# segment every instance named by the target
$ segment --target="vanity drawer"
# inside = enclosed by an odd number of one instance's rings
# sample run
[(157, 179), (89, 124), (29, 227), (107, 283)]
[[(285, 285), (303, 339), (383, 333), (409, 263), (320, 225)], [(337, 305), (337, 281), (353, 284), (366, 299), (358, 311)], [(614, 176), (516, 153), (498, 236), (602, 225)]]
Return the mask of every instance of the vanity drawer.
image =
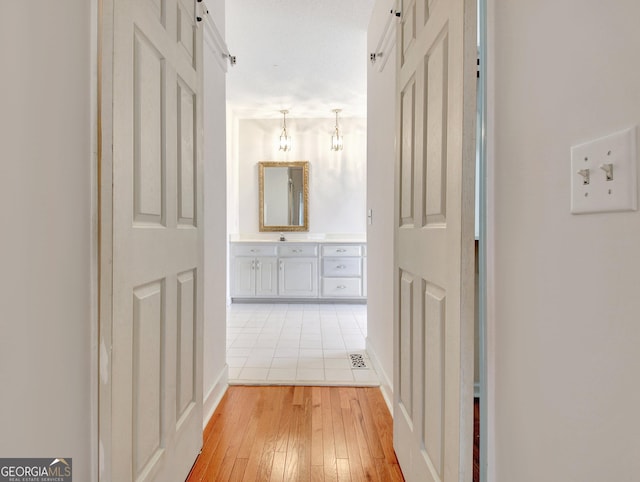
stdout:
[(361, 256), (362, 251), (362, 247), (359, 245), (322, 245), (322, 256), (333, 257), (357, 257)]
[(361, 297), (361, 282), (360, 278), (322, 278), (322, 296), (327, 297)]
[(323, 276), (334, 277), (360, 277), (362, 274), (362, 264), (360, 258), (323, 258), (322, 262)]
[(317, 245), (313, 244), (309, 245), (278, 245), (278, 256), (297, 257), (313, 257), (317, 256)]
[(237, 256), (276, 256), (277, 252), (275, 245), (253, 245), (237, 244), (233, 246), (233, 254)]

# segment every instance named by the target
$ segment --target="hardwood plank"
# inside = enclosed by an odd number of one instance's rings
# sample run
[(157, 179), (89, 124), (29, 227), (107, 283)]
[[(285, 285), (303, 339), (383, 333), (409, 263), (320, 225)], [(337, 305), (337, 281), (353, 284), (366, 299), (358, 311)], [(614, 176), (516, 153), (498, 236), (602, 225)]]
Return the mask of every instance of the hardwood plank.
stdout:
[[(321, 392), (322, 431), (323, 451), (323, 465), (326, 467), (332, 467), (334, 475), (336, 469), (335, 467), (336, 463), (335, 444), (331, 404), (331, 391), (330, 387), (322, 387)], [(327, 472), (325, 469), (325, 477)]]
[(279, 419), (280, 420), (275, 441), (274, 451), (286, 453), (290, 427), (291, 417), (291, 412), (294, 392), (293, 387), (286, 387), (285, 395), (283, 400), (281, 413)]
[(303, 404), (304, 392), (305, 387), (301, 386), (295, 386), (292, 404), (295, 406), (300, 406)]
[(248, 418), (248, 425), (237, 454), (238, 458), (248, 459), (252, 448), (255, 442), (259, 423), (265, 411), (264, 406), (263, 398), (261, 393), (258, 393), (258, 398), (251, 414)]
[(378, 434), (387, 463), (392, 464), (397, 464), (397, 460), (393, 446), (393, 427), (390, 413), (379, 389), (372, 389), (368, 387), (365, 390), (374, 419)]
[(376, 424), (366, 392), (363, 390), (359, 390), (357, 394), (359, 403), (361, 410), (362, 419), (359, 421), (367, 439), (367, 443), (372, 457), (383, 459), (385, 456), (377, 429)]
[(208, 425), (212, 426), (202, 451), (189, 477), (188, 481), (196, 481), (207, 480), (208, 474), (211, 470), (217, 470), (216, 465), (210, 469), (212, 459), (222, 441), (226, 439), (228, 429), (233, 425), (235, 418), (233, 410), (234, 404), (240, 404), (243, 402), (237, 399), (233, 391), (227, 391), (214, 415)]
[(352, 481), (351, 477), (349, 464), (349, 460), (344, 458), (340, 458), (336, 460), (337, 470), (337, 479), (339, 482), (348, 481)]
[(301, 412), (301, 419), (298, 425), (299, 430), (298, 434), (299, 448), (299, 467), (298, 476), (300, 481), (309, 481), (311, 477), (311, 449), (312, 427), (312, 391), (311, 387), (306, 387), (305, 392), (303, 406)]
[(283, 481), (284, 477), (286, 457), (286, 452), (275, 452), (273, 459), (273, 465), (271, 471), (270, 481), (275, 482)]
[[(283, 391), (273, 387), (265, 387), (263, 394), (263, 412), (260, 417), (255, 437), (248, 456), (248, 463), (245, 471), (243, 480), (247, 481), (264, 480), (268, 480), (269, 475), (266, 475), (266, 467), (260, 463), (264, 460), (268, 460), (268, 466), (270, 467), (274, 457), (267, 458), (263, 458), (265, 447), (268, 439), (272, 437), (274, 430), (277, 426), (278, 419), (277, 415), (282, 398)], [(257, 478), (262, 468), (261, 477), (267, 477), (261, 479)]]
[(310, 481), (313, 482), (322, 482), (325, 480), (324, 475), (324, 467), (322, 466), (311, 466), (311, 474)]
[(245, 471), (245, 476), (244, 480), (247, 482), (253, 482), (258, 480), (263, 481), (270, 480), (275, 456), (275, 451), (265, 451), (262, 455), (258, 466), (256, 479), (252, 479), (247, 477), (247, 471)]
[(234, 465), (231, 473), (228, 480), (231, 482), (242, 482), (244, 474), (248, 461), (248, 459), (241, 458), (237, 458)]
[(397, 463), (393, 464), (387, 464), (390, 472), (391, 473), (391, 477), (390, 481), (398, 481), (402, 482), (405, 480), (399, 465)]
[(337, 482), (338, 479), (336, 462), (335, 458), (332, 464), (325, 463), (323, 467), (324, 469), (324, 478), (325, 482)]
[(345, 437), (347, 448), (351, 479), (355, 481), (365, 480), (364, 470), (358, 445), (353, 414), (350, 408), (342, 408), (342, 414), (345, 432)]
[(241, 409), (234, 413), (235, 422), (232, 430), (229, 430), (226, 439), (219, 444), (217, 449), (214, 453), (211, 463), (214, 468), (218, 466), (218, 470), (213, 472), (208, 472), (209, 474), (214, 473), (217, 480), (229, 480), (232, 471), (242, 442), (248, 429), (252, 416), (255, 412), (256, 400), (259, 395), (258, 390), (249, 390), (249, 396), (245, 399)]
[(355, 435), (355, 445), (357, 446), (364, 474), (365, 480), (378, 481), (380, 480), (377, 473), (370, 450), (367, 438), (364, 432), (364, 425), (362, 412), (359, 401), (356, 399), (351, 399), (351, 412), (353, 420), (352, 422)]
[(331, 400), (332, 420), (336, 458), (347, 459), (348, 457), (343, 420), (342, 416), (341, 407), (340, 392), (337, 389), (331, 390)]
[[(296, 404), (292, 407), (290, 415), (289, 432), (289, 436), (287, 444), (286, 457), (284, 476), (284, 480), (296, 480), (299, 472), (299, 436), (300, 410), (300, 406)], [(295, 399), (295, 391), (294, 393), (294, 401)]]
[(322, 400), (322, 393), (320, 387), (311, 387), (311, 394), (312, 407), (311, 416), (311, 466), (322, 466), (324, 461), (323, 438)]

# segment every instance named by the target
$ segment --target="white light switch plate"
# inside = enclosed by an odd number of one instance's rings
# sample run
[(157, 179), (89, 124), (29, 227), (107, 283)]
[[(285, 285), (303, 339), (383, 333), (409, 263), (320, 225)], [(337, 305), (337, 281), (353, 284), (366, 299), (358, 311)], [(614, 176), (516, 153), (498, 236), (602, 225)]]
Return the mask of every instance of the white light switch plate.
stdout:
[[(637, 188), (636, 165), (637, 161), (636, 140), (636, 127), (633, 127), (571, 148), (571, 212), (575, 214), (582, 213), (587, 213), (637, 210)], [(610, 163), (613, 167), (613, 180), (607, 180), (607, 174), (602, 167)], [(589, 184), (583, 183), (588, 172)]]

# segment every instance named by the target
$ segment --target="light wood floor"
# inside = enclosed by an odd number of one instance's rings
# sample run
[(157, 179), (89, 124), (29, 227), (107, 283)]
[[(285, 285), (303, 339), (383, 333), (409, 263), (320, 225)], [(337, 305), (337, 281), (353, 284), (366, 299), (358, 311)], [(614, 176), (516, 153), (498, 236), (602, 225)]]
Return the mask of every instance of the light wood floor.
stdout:
[(204, 432), (204, 447), (191, 472), (187, 482), (200, 481), (357, 481), (366, 480), (385, 482), (404, 481), (392, 445), (392, 420), (379, 388), (278, 386), (232, 386), (228, 390)]

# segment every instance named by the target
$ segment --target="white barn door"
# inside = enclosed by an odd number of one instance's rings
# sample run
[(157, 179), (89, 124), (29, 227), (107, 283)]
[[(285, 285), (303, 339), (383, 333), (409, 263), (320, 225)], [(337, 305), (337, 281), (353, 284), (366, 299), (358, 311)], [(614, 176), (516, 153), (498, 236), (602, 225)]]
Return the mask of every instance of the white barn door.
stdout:
[(451, 482), (472, 480), (474, 279), (474, 205), (476, 78), (476, 0), (402, 0), (401, 19), (397, 44), (397, 95), (398, 149), (396, 163), (395, 295), (394, 444), (406, 481)]
[(201, 145), (202, 34), (196, 19), (196, 0), (103, 0), (101, 16), (101, 188), (101, 374), (100, 405), (101, 481), (184, 481), (202, 445), (202, 323), (203, 315)]

